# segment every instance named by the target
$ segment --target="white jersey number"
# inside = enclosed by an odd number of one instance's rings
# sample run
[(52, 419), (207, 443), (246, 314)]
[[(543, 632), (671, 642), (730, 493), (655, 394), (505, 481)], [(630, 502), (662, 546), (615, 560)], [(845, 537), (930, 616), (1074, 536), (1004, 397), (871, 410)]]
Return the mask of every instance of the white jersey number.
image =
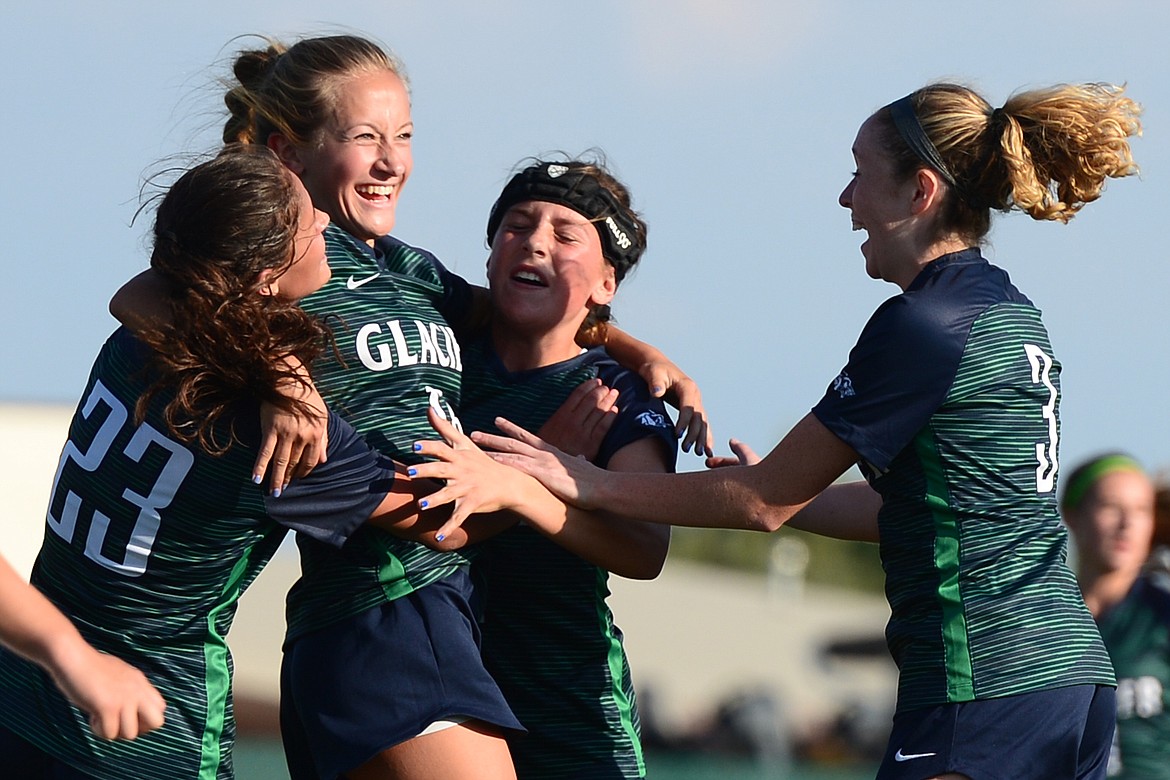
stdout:
[[(111, 519), (95, 509), (86, 540), (84, 555), (106, 568), (131, 578), (143, 574), (158, 532), (160, 519), (159, 511), (169, 505), (194, 463), (193, 453), (146, 423), (137, 428), (121, 454), (139, 463), (151, 444), (161, 447), (170, 454), (148, 493), (144, 496), (127, 487), (121, 496), (139, 511), (121, 561), (112, 559), (102, 552)], [(65, 445), (54, 480), (47, 525), (68, 544), (72, 542), (83, 500), (71, 490), (67, 489), (60, 517), (54, 517), (52, 510), (66, 464), (71, 461), (87, 472), (95, 472), (110, 452), (117, 435), (130, 419), (129, 410), (98, 380), (80, 412), (87, 420), (101, 404), (109, 411), (84, 453), (71, 439)]]
[(461, 423), (450, 404), (446, 400), (441, 389), (435, 388), (428, 386), (423, 386), (428, 395), (428, 405), (436, 410), (441, 417), (451, 423), (455, 429), (462, 433), (463, 431)]
[(1048, 425), (1048, 441), (1035, 443), (1035, 452), (1038, 465), (1036, 472), (1036, 488), (1038, 493), (1051, 492), (1055, 486), (1055, 479), (1058, 467), (1058, 430), (1056, 414), (1057, 390), (1052, 382), (1051, 375), (1053, 359), (1037, 346), (1026, 342), (1024, 348), (1031, 366), (1031, 378), (1034, 383), (1044, 385), (1049, 391), (1048, 401), (1042, 408), (1042, 414)]

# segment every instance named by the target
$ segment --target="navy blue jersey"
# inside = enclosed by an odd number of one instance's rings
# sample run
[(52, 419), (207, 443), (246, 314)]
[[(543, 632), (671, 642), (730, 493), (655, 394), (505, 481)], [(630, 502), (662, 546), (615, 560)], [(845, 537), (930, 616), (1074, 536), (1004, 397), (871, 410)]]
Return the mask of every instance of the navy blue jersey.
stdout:
[(881, 551), (892, 615), (887, 630), (887, 641), (900, 670), (898, 710), (1083, 684), (1114, 684), (1108, 657), (1065, 561), (1067, 539), (1055, 505), (1059, 431), (1059, 368), (1037, 309), (1011, 283), (1006, 273), (983, 259), (976, 248), (942, 256), (924, 268), (905, 292), (885, 302), (870, 319), (843, 369), (812, 413), (860, 455), (862, 471), (884, 501), (879, 516)]
[(132, 742), (100, 740), (93, 735), (83, 714), (67, 702), (39, 667), (0, 650), (0, 723), (41, 749), (97, 778), (231, 778), (234, 729), (231, 696), (232, 662), (225, 640), (240, 596), (271, 557), (290, 528), (327, 544), (342, 544), (383, 500), (393, 481), (393, 466), (369, 447), (340, 418), (330, 416), (328, 461), (303, 479), (295, 480), (278, 500), (250, 479), (259, 446), (258, 405), (246, 405), (215, 429), (221, 441), (233, 433), (238, 441), (221, 457), (172, 436), (161, 414), (169, 395), (156, 396), (141, 424), (134, 423), (134, 405), (149, 383), (149, 350), (122, 328), (107, 341), (97, 359), (72, 422), (53, 485), (43, 545), (34, 566), (32, 582), (72, 620), (89, 643), (142, 669), (167, 702), (165, 726)]
[[(530, 527), (522, 524), (480, 545), (473, 570), (484, 595), (483, 658), (515, 713), (529, 733), (509, 740), (519, 778), (637, 778), (645, 775), (634, 690), (620, 632), (607, 605), (609, 572), (563, 549)], [(615, 452), (633, 442), (650, 437), (661, 441), (672, 470), (677, 447), (673, 426), (661, 401), (651, 398), (642, 379), (613, 362), (601, 348), (592, 349), (569, 361), (513, 374), (502, 365), (485, 337), (465, 342), (465, 383), (461, 416), (468, 429), (495, 432), (494, 418), (499, 415), (535, 432), (581, 382), (595, 377), (619, 391), (619, 415), (594, 461), (603, 468)]]

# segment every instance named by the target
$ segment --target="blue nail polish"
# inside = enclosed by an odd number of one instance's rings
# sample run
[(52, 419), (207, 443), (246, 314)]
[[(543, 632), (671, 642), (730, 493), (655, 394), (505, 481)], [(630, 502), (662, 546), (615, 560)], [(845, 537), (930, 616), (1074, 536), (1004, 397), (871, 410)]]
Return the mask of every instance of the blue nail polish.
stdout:
[(407, 469), (408, 476), (412, 477), (417, 476), (417, 470), (412, 467)]
[(419, 503), (420, 509), (424, 509), (428, 508), (428, 502), (425, 500), (421, 500)]
[(445, 535), (441, 534), (437, 534), (436, 536), (436, 540), (440, 542), (444, 540), (445, 539)]
[(273, 493), (274, 498), (279, 498), (282, 492), (281, 488), (277, 487), (278, 488), (274, 488)]
[(422, 444), (415, 442), (412, 447), (413, 451), (417, 452), (421, 451), (422, 447)]
[(263, 478), (262, 475), (253, 475), (252, 479), (253, 483), (259, 485), (262, 481)]

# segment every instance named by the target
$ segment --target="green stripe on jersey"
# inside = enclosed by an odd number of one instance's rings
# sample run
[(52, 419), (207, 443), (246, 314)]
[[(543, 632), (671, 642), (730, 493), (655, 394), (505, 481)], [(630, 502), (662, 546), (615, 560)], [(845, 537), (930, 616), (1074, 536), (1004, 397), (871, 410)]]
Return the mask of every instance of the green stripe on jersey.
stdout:
[[(638, 776), (644, 776), (646, 772), (645, 760), (640, 735), (640, 725), (631, 687), (628, 694), (626, 686), (614, 685), (613, 694), (620, 721), (620, 728), (633, 751)], [(608, 660), (611, 680), (628, 680), (630, 676), (627, 658), (621, 641), (620, 634), (616, 633), (611, 612), (605, 605), (604, 600), (599, 600), (597, 607), (597, 617), (600, 630), (610, 641)], [(608, 573), (598, 567), (597, 593), (608, 593)]]
[(974, 697), (973, 674), (960, 586), (960, 548), (958, 519), (951, 506), (942, 462), (934, 445), (935, 438), (929, 425), (915, 440), (926, 482), (925, 505), (932, 515), (935, 530), (934, 565), (938, 575), (937, 596), (940, 608), (946, 675), (947, 701), (966, 701)]

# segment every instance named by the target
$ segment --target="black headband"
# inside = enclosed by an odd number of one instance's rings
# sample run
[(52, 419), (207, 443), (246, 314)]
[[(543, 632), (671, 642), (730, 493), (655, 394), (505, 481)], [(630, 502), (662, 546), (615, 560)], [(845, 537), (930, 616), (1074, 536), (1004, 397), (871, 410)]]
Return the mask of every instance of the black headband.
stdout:
[(611, 192), (600, 184), (596, 178), (568, 163), (548, 162), (542, 161), (528, 167), (515, 175), (504, 188), (491, 211), (487, 226), (487, 239), (490, 244), (506, 212), (519, 202), (538, 201), (560, 204), (572, 209), (594, 223), (601, 240), (603, 257), (614, 267), (617, 281), (621, 281), (627, 272), (639, 259), (645, 248), (635, 224), (627, 215), (628, 210), (617, 201)]
[(912, 96), (908, 95), (888, 105), (895, 126), (900, 135), (917, 157), (924, 163), (941, 175), (950, 186), (958, 191), (959, 189), (955, 179), (944, 163), (937, 149), (927, 135), (922, 126), (911, 101)]

